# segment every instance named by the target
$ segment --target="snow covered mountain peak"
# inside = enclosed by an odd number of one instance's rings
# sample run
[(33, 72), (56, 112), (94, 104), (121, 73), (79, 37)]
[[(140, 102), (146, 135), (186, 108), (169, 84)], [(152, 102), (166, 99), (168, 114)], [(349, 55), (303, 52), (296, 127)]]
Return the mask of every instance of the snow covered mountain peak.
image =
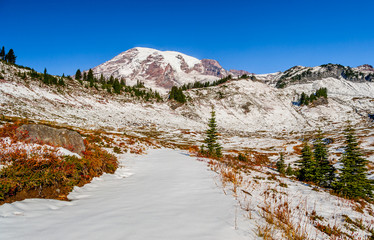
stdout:
[(226, 70), (215, 60), (205, 59), (201, 60), (176, 51), (162, 51), (150, 48), (140, 47), (136, 47), (121, 53), (112, 59), (92, 69), (94, 74), (98, 76), (102, 74), (108, 79), (112, 74), (113, 77), (126, 79), (127, 84), (132, 85), (138, 81), (142, 81), (148, 87), (164, 92), (168, 90), (173, 86), (180, 86), (187, 83), (198, 81), (213, 81), (226, 76), (230, 74), (234, 76), (245, 71), (236, 71), (231, 72)]

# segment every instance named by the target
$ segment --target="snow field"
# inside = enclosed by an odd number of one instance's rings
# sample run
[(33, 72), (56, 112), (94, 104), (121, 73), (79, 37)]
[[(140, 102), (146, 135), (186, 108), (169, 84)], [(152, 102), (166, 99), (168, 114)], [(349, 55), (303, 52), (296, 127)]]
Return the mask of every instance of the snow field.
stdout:
[(208, 170), (205, 163), (197, 161), (181, 152), (167, 149), (151, 150), (146, 156), (120, 155), (121, 163), (126, 168), (119, 168), (114, 175), (106, 174), (81, 188), (76, 188), (69, 196), (70, 202), (63, 202), (54, 200), (30, 199), (0, 206), (0, 239), (61, 239), (62, 235), (66, 239), (213, 239), (248, 239), (247, 223), (242, 211), (236, 207), (237, 203), (231, 196), (226, 196), (214, 180), (216, 174)]

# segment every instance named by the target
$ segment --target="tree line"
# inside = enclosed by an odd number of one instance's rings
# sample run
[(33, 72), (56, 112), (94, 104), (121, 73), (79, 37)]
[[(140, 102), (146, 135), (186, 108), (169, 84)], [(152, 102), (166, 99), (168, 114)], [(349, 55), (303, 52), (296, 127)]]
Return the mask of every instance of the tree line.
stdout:
[(193, 83), (191, 83), (185, 84), (180, 87), (183, 91), (196, 88), (204, 88), (213, 86), (217, 86), (218, 85), (226, 82), (232, 79), (232, 77), (233, 76), (229, 75), (228, 76), (212, 82), (202, 82), (196, 81)]
[(82, 85), (84, 81), (85, 82), (89, 82), (89, 87), (94, 87), (98, 90), (98, 83), (100, 83), (102, 89), (110, 93), (120, 94), (124, 92), (129, 94), (131, 97), (135, 97), (140, 98), (146, 101), (154, 100), (158, 101), (162, 101), (162, 97), (158, 92), (151, 89), (146, 88), (143, 82), (137, 80), (137, 84), (133, 86), (128, 86), (124, 78), (119, 79), (115, 78), (111, 75), (107, 80), (102, 73), (99, 78), (94, 76), (92, 69), (87, 72), (82, 73), (80, 69), (78, 69), (75, 75), (75, 79), (79, 81)]
[(343, 166), (339, 169), (336, 169), (329, 160), (329, 154), (326, 141), (324, 143), (324, 136), (322, 132), (318, 131), (314, 142), (311, 147), (306, 140), (303, 144), (300, 159), (298, 162), (299, 169), (294, 172), (291, 170), (289, 165), (286, 171), (282, 153), (276, 165), (279, 172), (288, 175), (295, 174), (298, 180), (313, 183), (319, 186), (332, 189), (333, 191), (342, 196), (354, 199), (363, 198), (368, 200), (373, 199), (373, 189), (374, 191), (373, 181), (367, 178), (368, 170), (367, 166), (368, 162), (363, 156), (362, 151), (359, 146), (354, 130), (351, 125), (349, 125), (345, 130), (345, 141), (344, 152), (341, 157), (340, 162)]

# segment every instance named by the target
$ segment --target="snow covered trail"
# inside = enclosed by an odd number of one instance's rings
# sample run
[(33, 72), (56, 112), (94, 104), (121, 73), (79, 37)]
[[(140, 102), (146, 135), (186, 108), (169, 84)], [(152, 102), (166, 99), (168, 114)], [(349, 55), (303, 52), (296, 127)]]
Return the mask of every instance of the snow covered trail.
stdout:
[[(194, 239), (226, 239), (246, 239), (254, 233), (246, 232), (246, 221), (232, 196), (225, 195), (215, 182), (216, 174), (207, 168), (206, 164), (186, 155), (182, 152), (168, 149), (150, 150), (149, 154), (144, 156), (130, 157), (125, 155), (121, 160), (126, 167), (118, 169), (114, 175), (107, 174), (80, 188), (76, 188), (69, 196), (72, 201), (68, 202), (40, 199), (30, 199), (0, 206), (0, 239), (126, 239), (133, 240), (144, 239), (148, 240), (157, 239), (189, 240)], [(235, 231), (235, 218), (239, 228)]]

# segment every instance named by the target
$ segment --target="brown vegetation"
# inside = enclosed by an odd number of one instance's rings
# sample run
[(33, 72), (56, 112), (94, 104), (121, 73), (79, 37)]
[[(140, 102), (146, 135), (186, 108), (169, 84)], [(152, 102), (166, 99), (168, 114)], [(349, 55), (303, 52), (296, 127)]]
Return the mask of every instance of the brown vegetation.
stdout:
[(95, 177), (102, 175), (104, 172), (113, 174), (118, 166), (117, 158), (103, 150), (93, 141), (88, 140), (96, 138), (90, 137), (84, 141), (86, 149), (83, 153), (83, 157), (79, 158), (74, 156), (60, 156), (55, 148), (46, 148), (41, 145), (27, 150), (23, 146), (28, 142), (20, 142), (16, 135), (16, 128), (22, 124), (18, 122), (5, 124), (0, 130), (0, 136), (3, 140), (6, 136), (10, 141), (6, 143), (2, 142), (0, 146), (0, 163), (6, 166), (0, 170), (0, 204), (24, 199), (32, 197), (45, 198), (66, 199), (67, 194), (72, 190), (74, 186), (81, 186), (89, 182)]

